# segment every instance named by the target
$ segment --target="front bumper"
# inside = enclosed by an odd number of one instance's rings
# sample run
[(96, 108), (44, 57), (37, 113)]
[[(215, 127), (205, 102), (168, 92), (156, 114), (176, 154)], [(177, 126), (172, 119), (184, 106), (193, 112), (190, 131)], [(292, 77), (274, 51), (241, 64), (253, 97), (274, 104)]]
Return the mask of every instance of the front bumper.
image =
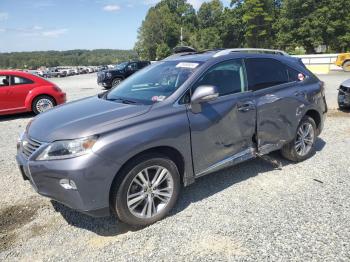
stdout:
[(101, 81), (99, 82), (98, 80), (97, 84), (103, 87), (104, 87), (108, 88), (112, 86), (112, 84), (108, 81)]
[(110, 79), (103, 73), (98, 73), (97, 78), (97, 84), (101, 86), (106, 87), (108, 88), (112, 86), (112, 79)]
[[(119, 168), (116, 164), (105, 160), (93, 153), (75, 158), (62, 160), (38, 161), (33, 160), (31, 155), (28, 160), (19, 148), (16, 158), (18, 165), (24, 180), (29, 180), (32, 186), (39, 194), (50, 198), (78, 211), (92, 216), (99, 217), (107, 216), (110, 214), (109, 201), (109, 194), (112, 182), (116, 173)], [(73, 180), (76, 185), (77, 189), (66, 189), (59, 183), (64, 179)], [(33, 155), (37, 155), (35, 152)]]
[(338, 97), (338, 104), (341, 106), (346, 107), (350, 107), (350, 92), (346, 92), (341, 90), (339, 90)]

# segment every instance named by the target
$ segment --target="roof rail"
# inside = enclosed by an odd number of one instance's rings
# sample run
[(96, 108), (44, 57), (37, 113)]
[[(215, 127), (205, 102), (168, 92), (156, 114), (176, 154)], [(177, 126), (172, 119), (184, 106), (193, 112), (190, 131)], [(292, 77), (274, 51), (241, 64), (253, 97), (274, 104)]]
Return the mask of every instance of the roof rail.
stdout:
[(174, 48), (173, 49), (173, 53), (175, 54), (182, 53), (197, 52), (197, 50), (189, 46), (178, 46)]
[(213, 57), (221, 57), (219, 56), (227, 55), (234, 52), (240, 52), (255, 53), (272, 54), (276, 55), (289, 56), (289, 54), (283, 51), (279, 50), (269, 49), (251, 48), (234, 48), (230, 49), (225, 49), (214, 54)]

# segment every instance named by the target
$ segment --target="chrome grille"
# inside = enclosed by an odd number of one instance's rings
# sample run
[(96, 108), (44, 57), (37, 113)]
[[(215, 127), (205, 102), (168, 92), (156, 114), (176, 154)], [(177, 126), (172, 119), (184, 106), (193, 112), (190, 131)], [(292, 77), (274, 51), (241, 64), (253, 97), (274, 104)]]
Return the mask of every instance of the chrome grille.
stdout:
[(102, 82), (105, 78), (105, 73), (103, 72), (99, 72), (98, 75), (98, 82)]
[(22, 144), (22, 152), (26, 157), (28, 159), (42, 144), (42, 143), (36, 140), (32, 139), (26, 137), (26, 138), (23, 139)]

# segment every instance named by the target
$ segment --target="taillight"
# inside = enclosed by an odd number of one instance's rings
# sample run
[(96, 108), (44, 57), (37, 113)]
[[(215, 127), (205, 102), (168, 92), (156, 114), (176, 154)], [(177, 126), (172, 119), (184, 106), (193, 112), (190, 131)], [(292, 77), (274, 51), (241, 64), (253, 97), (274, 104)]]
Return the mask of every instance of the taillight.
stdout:
[(325, 82), (321, 81), (320, 80), (321, 93), (324, 98), (325, 96)]

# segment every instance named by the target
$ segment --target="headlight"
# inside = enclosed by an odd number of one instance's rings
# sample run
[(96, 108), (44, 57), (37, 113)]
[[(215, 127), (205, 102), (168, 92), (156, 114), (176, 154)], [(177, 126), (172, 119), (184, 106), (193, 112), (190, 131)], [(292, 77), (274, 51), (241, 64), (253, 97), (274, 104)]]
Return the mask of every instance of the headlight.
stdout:
[(57, 141), (52, 143), (46, 147), (42, 153), (38, 156), (36, 160), (55, 160), (71, 158), (83, 155), (92, 152), (92, 148), (96, 142), (98, 137), (96, 136), (92, 136), (90, 137), (73, 140)]
[(106, 76), (107, 78), (111, 78), (112, 77), (112, 73), (108, 72), (107, 71)]
[(23, 139), (25, 132), (22, 132), (19, 136), (17, 140), (17, 150), (19, 150), (22, 142), (23, 140)]

